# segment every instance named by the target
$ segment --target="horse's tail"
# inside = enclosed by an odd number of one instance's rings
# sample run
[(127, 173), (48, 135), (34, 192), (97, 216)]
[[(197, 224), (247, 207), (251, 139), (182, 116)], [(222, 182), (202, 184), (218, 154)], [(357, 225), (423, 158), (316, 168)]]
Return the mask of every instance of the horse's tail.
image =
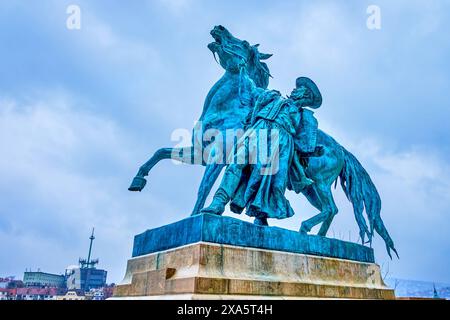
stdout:
[[(369, 175), (353, 154), (343, 148), (344, 158), (344, 166), (339, 176), (341, 185), (348, 199), (353, 204), (354, 214), (360, 230), (360, 236), (363, 243), (365, 242), (365, 236), (367, 235), (370, 244), (375, 231), (384, 239), (387, 251), (391, 259), (391, 249), (398, 255), (393, 242), (381, 218), (380, 212), (381, 210), (381, 200), (377, 190)], [(367, 226), (366, 221), (363, 215), (364, 207), (369, 221), (369, 227)]]

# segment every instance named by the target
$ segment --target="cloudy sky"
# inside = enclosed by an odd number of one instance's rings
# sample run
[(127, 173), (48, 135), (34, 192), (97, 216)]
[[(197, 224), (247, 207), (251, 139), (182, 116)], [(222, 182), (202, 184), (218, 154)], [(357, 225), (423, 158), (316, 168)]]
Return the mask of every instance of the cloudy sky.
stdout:
[[(160, 226), (187, 217), (193, 207), (202, 173), (202, 167), (175, 165), (170, 161), (161, 163), (151, 172), (147, 188), (141, 193), (128, 193), (127, 188), (138, 167), (159, 147), (174, 146), (170, 133), (179, 128), (190, 129), (201, 112), (204, 96), (223, 72), (205, 46), (211, 41), (209, 31), (214, 25), (223, 24), (236, 36), (261, 45), (261, 51), (274, 54), (268, 62), (273, 77), (270, 86), (288, 94), (299, 75), (313, 78), (322, 90), (324, 104), (316, 113), (320, 126), (359, 158), (374, 180), (383, 201), (382, 215), (402, 259), (389, 261), (380, 237), (375, 238), (376, 260), (388, 276), (450, 283), (450, 131), (448, 122), (450, 118), (450, 44), (448, 32), (450, 5), (449, 1), (382, 1), (228, 1), (172, 0), (124, 1), (19, 1), (0, 1), (0, 276), (15, 275), (21, 279), (25, 267), (58, 273), (87, 254), (90, 229), (95, 226), (94, 256), (101, 258), (99, 266), (108, 270), (108, 282), (120, 282), (125, 272), (126, 261), (131, 255), (133, 236), (149, 228)], [(329, 233), (330, 237), (356, 241), (357, 231), (351, 206), (338, 186), (334, 194), (340, 211)], [(271, 221), (274, 225), (298, 230), (301, 221), (317, 213), (303, 197), (289, 194), (297, 215), (287, 221)], [(67, 8), (72, 3), (81, 8), (81, 30), (70, 30), (66, 28)], [(381, 30), (368, 30), (366, 8), (372, 3), (381, 8)]]

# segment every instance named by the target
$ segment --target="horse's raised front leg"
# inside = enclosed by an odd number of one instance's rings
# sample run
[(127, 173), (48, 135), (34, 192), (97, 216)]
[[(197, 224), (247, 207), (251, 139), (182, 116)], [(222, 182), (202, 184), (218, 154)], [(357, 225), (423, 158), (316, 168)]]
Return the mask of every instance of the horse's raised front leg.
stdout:
[[(309, 232), (312, 228), (320, 223), (325, 221), (330, 220), (328, 226), (324, 228), (319, 231), (319, 235), (324, 236), (328, 230), (330, 224), (333, 217), (337, 214), (338, 210), (334, 202), (330, 186), (326, 186), (319, 183), (311, 186), (305, 193), (305, 195), (312, 204), (322, 212), (305, 221), (301, 225), (300, 232), (305, 234)], [(325, 233), (323, 234), (323, 230)]]
[(156, 164), (162, 160), (167, 159), (174, 159), (186, 163), (191, 164), (195, 163), (191, 160), (195, 158), (195, 152), (194, 147), (188, 147), (186, 148), (161, 148), (156, 151), (150, 159), (139, 168), (138, 172), (133, 180), (131, 185), (128, 190), (133, 191), (141, 191), (145, 187), (146, 181), (145, 176), (148, 176), (149, 172)]
[(219, 176), (221, 171), (226, 166), (223, 164), (210, 164), (206, 166), (205, 170), (198, 192), (196, 203), (193, 210), (191, 216), (200, 214), (200, 210), (203, 208), (207, 198), (215, 182)]

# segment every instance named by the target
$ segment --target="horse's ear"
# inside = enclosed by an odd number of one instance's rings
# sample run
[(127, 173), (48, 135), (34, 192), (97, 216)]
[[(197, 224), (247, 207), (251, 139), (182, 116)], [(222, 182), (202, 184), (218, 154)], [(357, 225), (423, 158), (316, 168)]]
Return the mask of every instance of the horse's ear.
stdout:
[(260, 45), (261, 44), (256, 44), (252, 47), (258, 48)]
[(274, 55), (272, 54), (259, 53), (259, 59), (262, 60), (266, 60), (270, 58), (270, 57)]

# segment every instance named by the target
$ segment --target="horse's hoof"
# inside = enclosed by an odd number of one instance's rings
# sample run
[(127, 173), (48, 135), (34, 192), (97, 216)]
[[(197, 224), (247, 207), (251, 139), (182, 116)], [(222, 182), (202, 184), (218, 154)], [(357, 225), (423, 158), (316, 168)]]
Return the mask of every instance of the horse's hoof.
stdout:
[(138, 191), (140, 192), (145, 187), (146, 183), (146, 179), (142, 177), (138, 176), (137, 176), (135, 177), (134, 177), (132, 182), (129, 188), (127, 189), (130, 191), (134, 191), (134, 192)]
[(267, 219), (268, 218), (255, 218), (254, 223), (255, 225), (262, 226), (269, 226)]
[(308, 228), (303, 225), (302, 224), (299, 230), (299, 233), (304, 234), (306, 234), (304, 235), (308, 234), (309, 231)]

